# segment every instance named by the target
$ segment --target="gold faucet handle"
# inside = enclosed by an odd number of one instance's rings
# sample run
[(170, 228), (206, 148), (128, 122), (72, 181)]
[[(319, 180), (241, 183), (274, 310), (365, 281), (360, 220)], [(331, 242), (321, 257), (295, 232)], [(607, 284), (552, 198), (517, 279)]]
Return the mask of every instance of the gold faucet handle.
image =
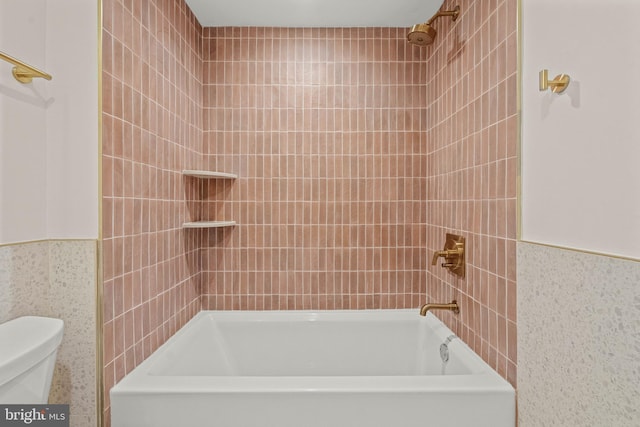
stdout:
[(446, 251), (442, 250), (444, 251), (435, 251), (432, 260), (432, 265), (436, 265), (439, 257), (446, 257)]
[(437, 265), (438, 258), (443, 257), (445, 262), (441, 266), (448, 269), (453, 273), (463, 278), (464, 277), (465, 263), (465, 239), (461, 236), (451, 234), (447, 232), (445, 244), (443, 250), (439, 250), (434, 252), (432, 261), (432, 265)]
[(438, 258), (443, 257), (447, 259), (458, 257), (460, 256), (462, 252), (458, 249), (447, 249), (449, 250), (444, 250), (436, 251), (434, 254), (432, 261), (432, 265), (436, 265), (437, 263)]

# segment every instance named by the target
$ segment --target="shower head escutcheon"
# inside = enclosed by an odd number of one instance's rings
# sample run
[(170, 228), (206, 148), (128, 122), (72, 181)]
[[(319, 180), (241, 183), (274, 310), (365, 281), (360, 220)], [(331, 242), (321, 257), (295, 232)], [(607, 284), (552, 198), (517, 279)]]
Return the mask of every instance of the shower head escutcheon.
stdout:
[(445, 11), (440, 11), (425, 23), (417, 24), (413, 26), (407, 36), (407, 39), (409, 43), (422, 47), (432, 44), (436, 36), (437, 32), (432, 26), (433, 21), (442, 16), (451, 16), (454, 22), (458, 17), (460, 12), (460, 7), (456, 6), (453, 10)]

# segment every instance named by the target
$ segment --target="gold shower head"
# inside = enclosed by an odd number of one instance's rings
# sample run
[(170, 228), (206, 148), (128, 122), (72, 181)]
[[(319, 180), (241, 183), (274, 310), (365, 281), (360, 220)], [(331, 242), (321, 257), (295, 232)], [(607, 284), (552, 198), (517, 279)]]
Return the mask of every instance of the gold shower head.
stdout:
[(458, 17), (460, 12), (460, 7), (456, 6), (453, 10), (445, 11), (441, 11), (437, 13), (430, 19), (426, 22), (421, 24), (415, 24), (407, 35), (407, 39), (409, 43), (422, 47), (426, 46), (434, 42), (437, 32), (431, 25), (434, 20), (442, 16), (451, 16), (454, 22)]
[(426, 23), (418, 24), (413, 26), (407, 36), (408, 42), (415, 45), (423, 47), (433, 43), (437, 33), (430, 24)]

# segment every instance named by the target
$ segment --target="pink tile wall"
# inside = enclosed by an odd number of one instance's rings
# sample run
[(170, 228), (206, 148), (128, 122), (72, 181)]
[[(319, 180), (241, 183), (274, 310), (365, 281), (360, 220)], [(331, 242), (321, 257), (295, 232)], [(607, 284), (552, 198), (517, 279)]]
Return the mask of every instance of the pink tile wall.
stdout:
[(437, 20), (438, 38), (429, 51), (427, 97), (427, 117), (430, 124), (427, 130), (428, 150), (427, 208), (428, 212), (427, 244), (430, 254), (443, 247), (446, 232), (464, 235), (467, 241), (467, 274), (465, 280), (458, 279), (440, 266), (428, 266), (427, 299), (431, 301), (449, 301), (455, 298), (461, 305), (461, 313), (456, 316), (449, 314), (440, 315), (477, 353), (512, 384), (516, 384), (516, 211), (517, 85), (517, 0), (457, 2), (446, 0), (444, 8), (460, 5), (463, 12), (454, 25), (447, 19)]
[(202, 133), (202, 29), (183, 1), (137, 1), (103, 0), (103, 129), (103, 179), (103, 256), (104, 370), (105, 426), (109, 425), (109, 389), (143, 360), (200, 309), (199, 235), (181, 230), (181, 225), (189, 216), (186, 201), (197, 198), (197, 188), (183, 180), (181, 169), (201, 167), (203, 160)]
[(235, 182), (209, 182), (203, 191), (206, 202), (201, 215), (206, 219), (237, 220), (236, 228), (208, 232), (203, 241), (203, 307), (211, 309), (343, 309), (416, 307), (424, 300), (426, 279), (427, 175), (428, 134), (427, 99), (428, 65), (426, 51), (406, 44), (406, 28), (327, 29), (235, 28), (208, 28), (204, 30), (204, 141), (208, 168), (239, 174)]

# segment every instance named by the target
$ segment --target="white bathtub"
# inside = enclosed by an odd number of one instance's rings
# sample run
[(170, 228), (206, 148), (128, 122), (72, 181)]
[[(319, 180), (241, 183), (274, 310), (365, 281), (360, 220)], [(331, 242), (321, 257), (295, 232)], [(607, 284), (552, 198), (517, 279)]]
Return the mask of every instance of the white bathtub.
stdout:
[[(464, 427), (515, 427), (515, 394), (513, 388), (487, 365), (431, 313), (422, 318), (416, 310), (373, 310), (369, 311), (335, 311), (236, 312), (202, 311), (111, 390), (112, 427), (185, 427), (189, 426), (256, 427), (409, 427), (413, 426)], [(448, 363), (441, 360), (441, 344), (446, 343), (449, 354)]]

